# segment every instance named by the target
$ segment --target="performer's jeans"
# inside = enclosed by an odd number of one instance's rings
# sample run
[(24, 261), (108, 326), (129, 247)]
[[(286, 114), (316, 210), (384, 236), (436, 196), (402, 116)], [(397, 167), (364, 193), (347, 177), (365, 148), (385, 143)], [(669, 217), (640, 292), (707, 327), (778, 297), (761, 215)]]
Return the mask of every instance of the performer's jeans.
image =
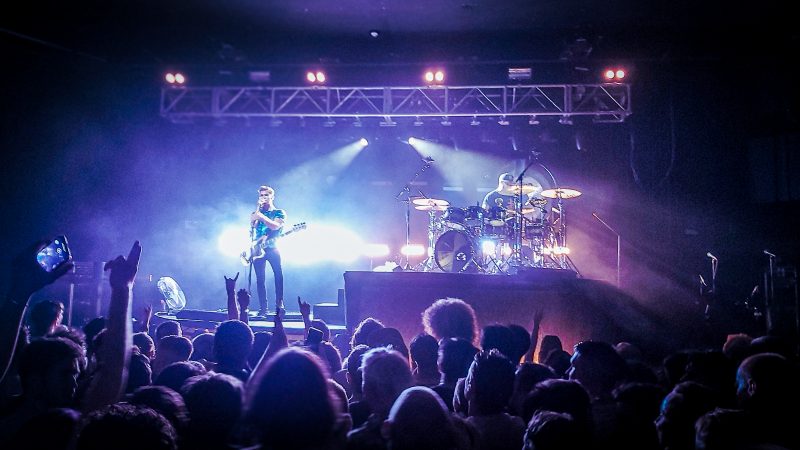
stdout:
[(264, 257), (254, 260), (253, 265), (255, 270), (257, 289), (261, 312), (268, 309), (266, 286), (266, 262), (269, 262), (273, 272), (275, 285), (276, 299), (276, 306), (282, 306), (283, 300), (283, 276), (280, 252), (274, 248), (266, 248)]

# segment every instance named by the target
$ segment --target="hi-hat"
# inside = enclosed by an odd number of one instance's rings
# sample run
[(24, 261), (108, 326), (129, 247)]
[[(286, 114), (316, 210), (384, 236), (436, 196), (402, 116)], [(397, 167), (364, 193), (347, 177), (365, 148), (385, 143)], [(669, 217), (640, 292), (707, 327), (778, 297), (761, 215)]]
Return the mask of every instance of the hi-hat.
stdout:
[[(436, 199), (430, 198), (414, 198), (411, 202), (415, 205), (421, 206), (440, 207), (445, 207), (449, 206), (449, 202), (445, 200)], [(419, 209), (421, 208), (416, 208)]]
[(556, 188), (542, 191), (540, 194), (543, 197), (554, 199), (560, 198), (563, 199), (570, 199), (575, 198), (583, 194), (576, 189), (566, 188)]

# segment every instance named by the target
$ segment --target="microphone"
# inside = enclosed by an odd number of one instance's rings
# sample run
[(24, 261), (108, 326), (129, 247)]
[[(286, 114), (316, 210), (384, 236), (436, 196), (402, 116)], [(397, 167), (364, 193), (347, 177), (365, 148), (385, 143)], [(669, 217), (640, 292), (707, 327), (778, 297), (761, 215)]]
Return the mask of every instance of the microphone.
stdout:
[(776, 258), (776, 255), (772, 253), (765, 249), (764, 251), (763, 249), (763, 253), (768, 256), (774, 258)]
[(715, 261), (718, 261), (718, 258), (714, 256), (714, 255), (709, 252), (705, 255)]

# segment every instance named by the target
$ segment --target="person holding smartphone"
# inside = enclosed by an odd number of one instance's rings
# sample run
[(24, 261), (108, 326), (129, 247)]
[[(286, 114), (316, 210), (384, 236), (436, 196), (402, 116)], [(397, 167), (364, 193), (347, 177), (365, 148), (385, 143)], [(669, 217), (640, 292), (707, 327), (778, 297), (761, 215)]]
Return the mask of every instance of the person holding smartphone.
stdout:
[(276, 208), (274, 204), (275, 190), (269, 186), (263, 185), (258, 188), (258, 197), (257, 210), (250, 215), (251, 231), (251, 253), (252, 257), (251, 272), (255, 269), (257, 290), (259, 301), (259, 314), (265, 316), (268, 310), (266, 286), (266, 262), (270, 264), (274, 277), (276, 301), (276, 310), (283, 307), (283, 274), (280, 254), (276, 244), (276, 238), (280, 236), (286, 219), (285, 210)]

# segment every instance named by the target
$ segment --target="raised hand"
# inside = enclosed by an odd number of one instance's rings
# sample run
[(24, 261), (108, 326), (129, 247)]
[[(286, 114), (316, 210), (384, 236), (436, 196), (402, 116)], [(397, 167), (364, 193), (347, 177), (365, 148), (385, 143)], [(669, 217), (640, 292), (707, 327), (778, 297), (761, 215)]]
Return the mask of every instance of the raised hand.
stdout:
[(240, 289), (237, 293), (236, 299), (239, 305), (241, 310), (244, 311), (249, 307), (250, 301), (250, 295), (248, 291), (244, 289)]
[(128, 289), (132, 288), (137, 272), (142, 249), (139, 241), (135, 241), (131, 249), (127, 258), (120, 255), (113, 260), (109, 261), (104, 265), (104, 270), (110, 270), (109, 278), (109, 282), (112, 288), (123, 289)]
[(31, 295), (45, 286), (50, 284), (62, 276), (73, 268), (73, 262), (68, 262), (63, 265), (52, 272), (47, 272), (36, 262), (36, 254), (48, 243), (45, 241), (38, 241), (25, 249), (15, 257), (12, 263), (11, 274), (11, 287), (9, 293), (9, 297), (15, 301), (26, 302)]
[(299, 295), (297, 299), (300, 312), (302, 317), (309, 317), (311, 312), (311, 305), (307, 302), (303, 301)]
[(223, 275), (223, 276), (225, 280), (226, 292), (229, 294), (233, 294), (235, 290), (236, 281), (237, 281), (239, 276), (239, 272), (238, 271), (234, 278), (228, 278), (227, 276)]

